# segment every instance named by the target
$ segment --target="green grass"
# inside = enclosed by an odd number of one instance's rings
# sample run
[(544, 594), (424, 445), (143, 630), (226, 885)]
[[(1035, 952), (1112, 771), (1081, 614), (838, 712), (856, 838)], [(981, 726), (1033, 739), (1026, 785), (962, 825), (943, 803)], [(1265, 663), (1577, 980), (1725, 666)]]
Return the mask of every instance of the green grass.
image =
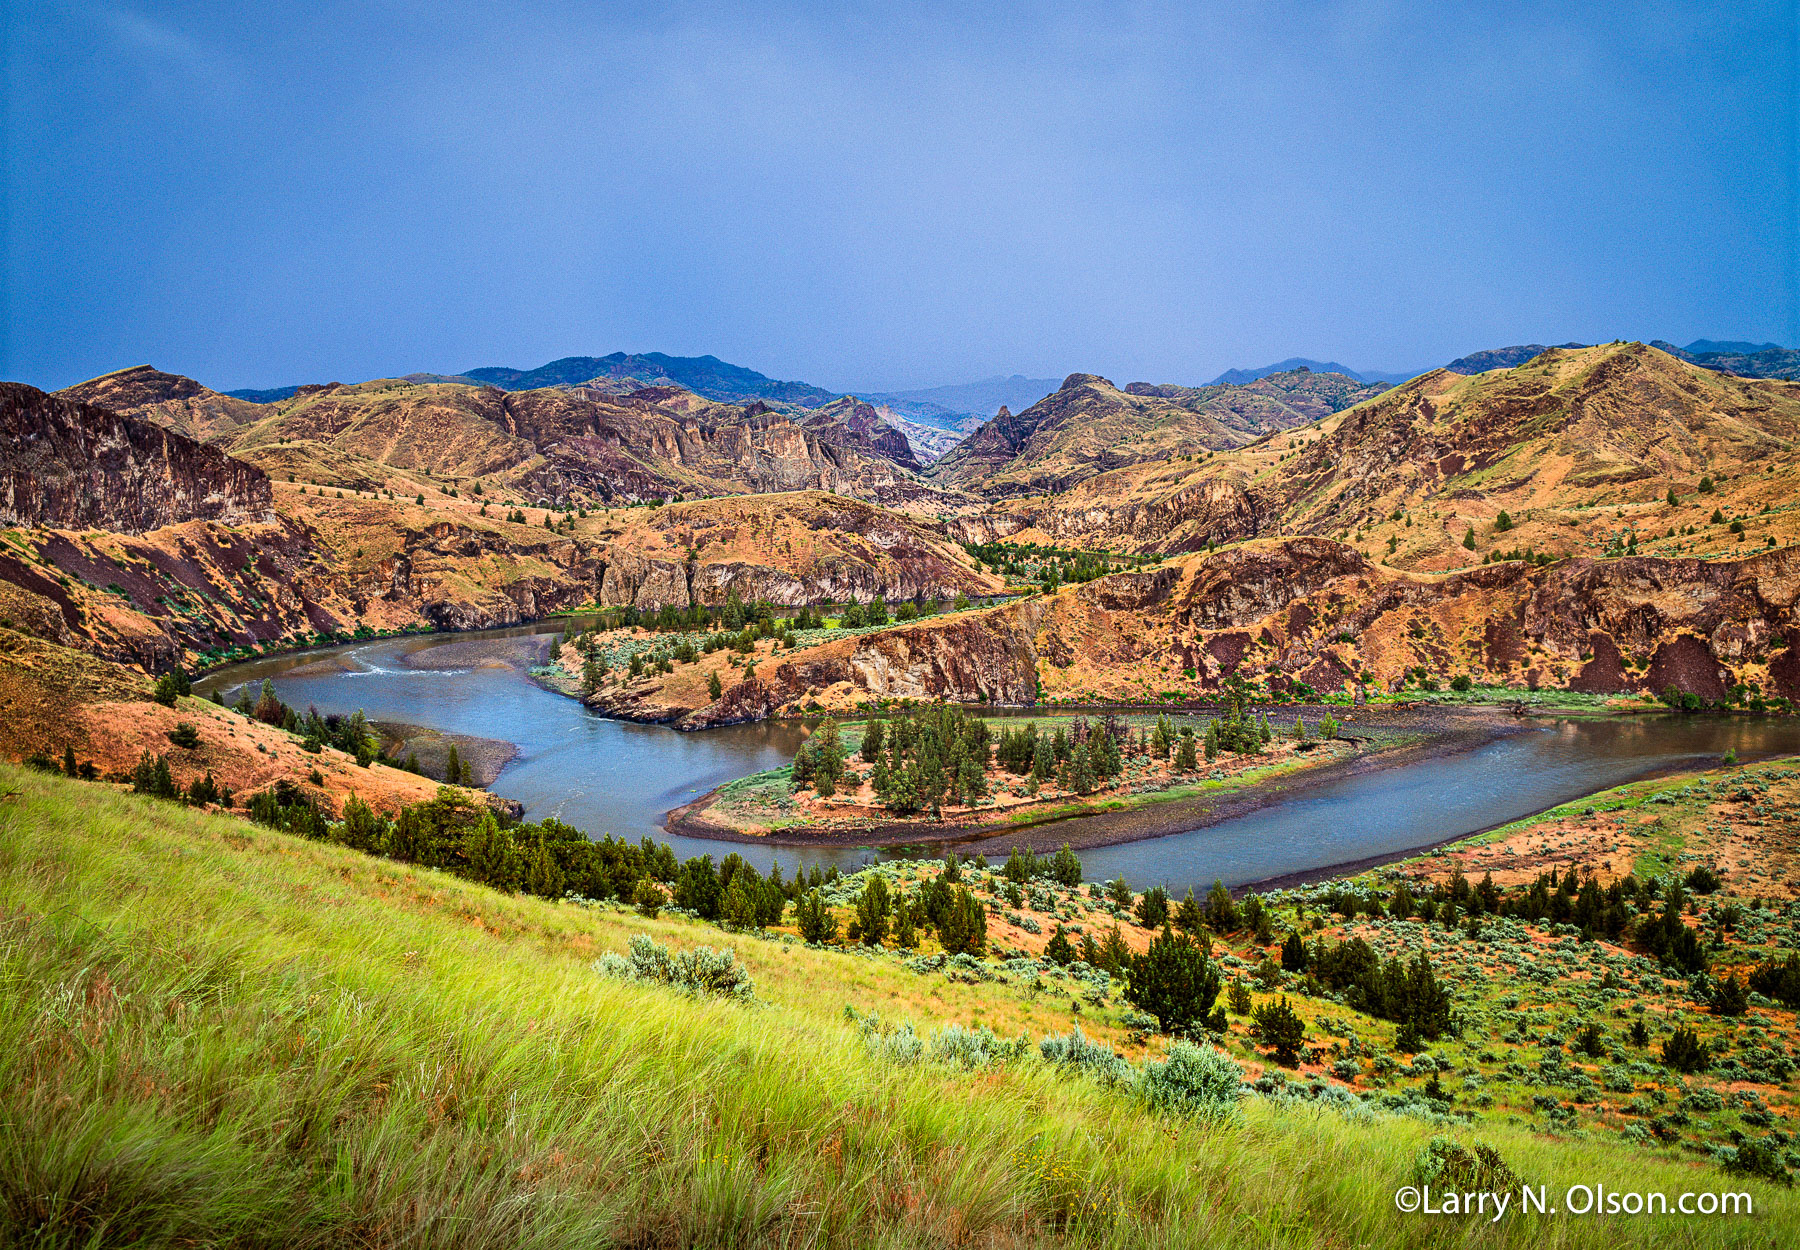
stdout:
[(678, 945), (719, 942), (717, 929), (499, 894), (458, 880), (107, 789), (0, 767), (0, 1243), (11, 1245), (526, 1246), (668, 1245), (1557, 1246), (1795, 1244), (1800, 1235), (1791, 1194), (1609, 1143), (1546, 1139), (1504, 1124), (1481, 1130), (1525, 1177), (1560, 1190), (1576, 1181), (1622, 1189), (1752, 1191), (1762, 1213), (1753, 1221), (1525, 1217), (1483, 1227), (1396, 1214), (1391, 1197), (1430, 1128), (1400, 1117), (1353, 1125), (1330, 1111), (1250, 1101), (1240, 1125), (1210, 1128), (1156, 1119), (1132, 1100), (1025, 1062), (969, 1074), (927, 1063), (903, 1068), (871, 1060), (839, 1018), (843, 1003), (952, 1020), (1001, 1003), (996, 987), (939, 984), (920, 1002), (919, 979), (897, 965), (747, 939), (736, 944), (757, 980), (759, 1004), (707, 1003), (594, 975), (591, 959), (642, 931)]

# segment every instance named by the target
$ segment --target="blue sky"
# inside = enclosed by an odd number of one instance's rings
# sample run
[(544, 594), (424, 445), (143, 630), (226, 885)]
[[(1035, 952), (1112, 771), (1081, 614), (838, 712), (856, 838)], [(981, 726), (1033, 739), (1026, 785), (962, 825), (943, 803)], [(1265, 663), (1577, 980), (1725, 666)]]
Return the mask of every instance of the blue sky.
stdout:
[(1797, 342), (1795, 5), (1615, 3), (847, 4), (113, 4), (7, 0), (1, 376), (53, 387), (140, 362), (188, 374), (220, 389), (458, 369), (621, 350), (705, 354), (838, 389), (892, 389), (1012, 372), (1190, 383), (1295, 354), (1399, 371), (1505, 343), (1716, 337)]

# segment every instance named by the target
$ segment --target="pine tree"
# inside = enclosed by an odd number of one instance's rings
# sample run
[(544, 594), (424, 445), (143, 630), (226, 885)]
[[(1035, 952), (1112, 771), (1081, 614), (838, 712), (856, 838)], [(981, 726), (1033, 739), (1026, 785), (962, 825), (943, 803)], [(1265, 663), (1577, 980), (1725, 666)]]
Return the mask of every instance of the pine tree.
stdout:
[(1204, 740), (1204, 757), (1209, 764), (1215, 762), (1218, 756), (1220, 748), (1220, 739), (1216, 721), (1208, 724)]
[(499, 827), (493, 815), (489, 812), (465, 837), (464, 853), (468, 863), (470, 878), (498, 889), (511, 891), (513, 880), (513, 863), (514, 853), (510, 831)]
[(656, 919), (665, 900), (663, 889), (649, 877), (642, 877), (637, 880), (629, 898), (638, 913), (649, 919)]
[(946, 954), (966, 953), (979, 956), (985, 952), (987, 931), (986, 910), (966, 887), (955, 886), (943, 918), (938, 926), (940, 939)]
[(539, 839), (535, 852), (531, 856), (526, 872), (524, 887), (528, 893), (548, 899), (561, 899), (565, 890), (565, 877), (549, 847), (543, 840)]
[(899, 894), (895, 900), (893, 929), (896, 945), (902, 949), (913, 949), (916, 945), (916, 904), (910, 904), (905, 894)]
[(1084, 749), (1078, 749), (1074, 753), (1069, 769), (1069, 788), (1078, 794), (1087, 795), (1096, 787), (1088, 751)]
[(762, 928), (756, 896), (752, 893), (751, 871), (739, 870), (733, 874), (726, 890), (721, 910), (722, 918), (726, 925), (735, 929), (748, 930)]
[(860, 755), (865, 762), (873, 764), (880, 756), (885, 745), (886, 727), (882, 720), (872, 720), (866, 725), (860, 749)]
[(1466, 550), (1473, 551), (1477, 548), (1473, 526), (1471, 524), (1467, 529), (1464, 537), (1462, 541), (1462, 545)]
[(1223, 935), (1238, 929), (1241, 921), (1239, 909), (1221, 880), (1216, 879), (1207, 897), (1205, 912), (1207, 925), (1216, 933)]
[(1139, 924), (1144, 928), (1153, 929), (1167, 926), (1170, 911), (1166, 889), (1160, 886), (1153, 886), (1145, 891), (1139, 898), (1135, 909)]
[(722, 684), (718, 673), (714, 671), (708, 675), (707, 688), (709, 699), (716, 701), (722, 696)]
[(1115, 923), (1109, 931), (1104, 942), (1100, 943), (1098, 966), (1115, 976), (1120, 976), (1129, 965), (1132, 954), (1123, 937), (1119, 926)]
[(1297, 715), (1294, 727), (1293, 734), (1294, 740), (1298, 743), (1303, 743), (1309, 740), (1308, 732), (1301, 716)]
[(446, 763), (444, 781), (449, 784), (460, 784), (463, 776), (461, 758), (457, 745), (453, 742), (449, 745)]
[(1075, 961), (1075, 951), (1068, 939), (1062, 924), (1058, 923), (1045, 951), (1046, 957), (1060, 966), (1067, 966)]

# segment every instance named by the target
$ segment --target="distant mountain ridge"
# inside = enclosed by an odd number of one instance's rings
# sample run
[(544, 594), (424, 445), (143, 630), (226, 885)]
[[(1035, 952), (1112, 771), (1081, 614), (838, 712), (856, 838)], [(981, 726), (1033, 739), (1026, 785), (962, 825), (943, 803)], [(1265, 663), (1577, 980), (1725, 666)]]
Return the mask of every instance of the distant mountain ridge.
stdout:
[(1316, 373), (1331, 373), (1340, 374), (1362, 382), (1395, 384), (1409, 380), (1415, 374), (1355, 370), (1338, 362), (1322, 362), (1304, 358), (1289, 358), (1277, 363), (1253, 369), (1229, 369), (1219, 375), (1208, 385), (1244, 385), (1274, 374), (1303, 369)]
[(813, 409), (838, 399), (839, 394), (803, 382), (772, 379), (760, 372), (724, 362), (713, 356), (676, 357), (657, 352), (638, 354), (616, 352), (604, 357), (566, 357), (527, 371), (508, 367), (486, 367), (468, 370), (461, 376), (508, 391), (522, 391), (558, 386), (576, 386), (598, 379), (632, 379), (646, 386), (674, 384), (718, 402), (737, 403), (753, 400), (793, 404)]
[(1015, 373), (1010, 376), (996, 376), (978, 381), (895, 392), (871, 393), (862, 396), (877, 405), (889, 407), (897, 414), (917, 423), (964, 432), (968, 417), (993, 418), (1002, 407), (1017, 411), (1025, 409), (1060, 388), (1061, 379), (1030, 378)]
[(1662, 341), (1654, 341), (1652, 345), (1678, 358), (1701, 367), (1744, 377), (1793, 380), (1800, 379), (1800, 350), (1785, 348), (1775, 343), (1753, 344), (1749, 342), (1696, 340), (1683, 349)]
[[(1512, 369), (1529, 361), (1552, 349), (1544, 344), (1527, 344), (1484, 350), (1461, 357), (1443, 367), (1450, 372), (1465, 375), (1474, 375), (1498, 369)], [(1559, 350), (1580, 350), (1590, 345), (1571, 342), (1557, 345)]]

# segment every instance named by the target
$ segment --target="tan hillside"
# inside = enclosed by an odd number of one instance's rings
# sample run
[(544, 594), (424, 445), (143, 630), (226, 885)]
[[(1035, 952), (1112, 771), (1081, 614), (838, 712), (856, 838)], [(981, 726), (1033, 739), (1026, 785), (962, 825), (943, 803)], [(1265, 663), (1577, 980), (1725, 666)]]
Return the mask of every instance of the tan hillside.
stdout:
[(1202, 448), (1227, 448), (1240, 444), (1242, 437), (1212, 418), (1157, 395), (1130, 394), (1100, 376), (1073, 373), (1056, 392), (1016, 415), (1004, 409), (930, 467), (928, 479), (944, 485), (994, 496), (1061, 490), (1108, 469)]
[(1063, 589), (1048, 602), (1035, 643), (1044, 695), (1128, 699), (1215, 689), (1234, 674), (1278, 692), (1300, 681), (1318, 691), (1393, 689), (1418, 668), (1440, 683), (1464, 673), (1483, 685), (1571, 688), (1582, 691), (1659, 693), (1670, 685), (1718, 701), (1739, 681), (1791, 698), (1800, 694), (1800, 550), (1786, 549), (1738, 560), (1574, 559), (1539, 568), (1515, 560), (1447, 576), (1413, 575), (1379, 567), (1345, 545), (1317, 537), (1257, 541)]
[[(331, 747), (309, 754), (298, 737), (195, 696), (180, 697), (172, 708), (152, 701), (148, 679), (104, 659), (0, 627), (0, 753), (15, 762), (35, 753), (60, 763), (66, 750), (101, 777), (128, 774), (144, 752), (166, 757), (175, 783), (184, 788), (207, 773), (232, 790), (240, 806), (251, 795), (284, 781), (334, 815), (352, 793), (382, 808), (430, 800), (439, 789), (436, 781), (381, 763), (359, 768), (353, 756)], [(199, 739), (194, 747), (181, 747), (168, 736), (182, 722), (195, 726)]]
[[(1243, 448), (1105, 473), (1060, 496), (1012, 500), (962, 519), (963, 535), (1160, 552), (1193, 550), (1258, 534), (1314, 533), (1345, 540), (1392, 567), (1443, 572), (1480, 563), (1490, 553), (1530, 548), (1539, 553), (1600, 556), (1635, 535), (1640, 554), (1731, 556), (1800, 539), (1800, 454), (1800, 384), (1734, 378), (1686, 364), (1653, 348), (1629, 343), (1582, 349), (1552, 349), (1523, 365), (1467, 377), (1439, 370), (1314, 424), (1265, 437)], [(1513, 526), (1495, 529), (1502, 510)], [(1472, 527), (1474, 549), (1461, 545)]]
[(816, 492), (691, 501), (653, 510), (632, 510), (611, 542), (603, 604), (630, 603), (653, 610), (666, 603), (720, 605), (734, 592), (745, 602), (761, 599), (780, 606), (869, 600), (879, 593), (894, 603), (912, 599), (995, 595), (1005, 589), (1001, 578), (980, 572), (964, 550), (937, 527), (855, 499)]
[(145, 418), (197, 439), (212, 442), (228, 440), (236, 431), (267, 416), (268, 406), (214, 392), (189, 378), (160, 371), (148, 365), (140, 365), (102, 376), (61, 391), (60, 395), (114, 411), (121, 415)]
[(824, 442), (888, 460), (900, 467), (916, 473), (921, 466), (906, 435), (892, 424), (873, 406), (852, 396), (845, 396), (812, 411), (800, 421), (801, 427)]
[(1131, 394), (1160, 396), (1207, 415), (1250, 438), (1311, 423), (1382, 393), (1387, 388), (1336, 373), (1316, 373), (1304, 367), (1275, 373), (1244, 383), (1189, 387), (1132, 383), (1123, 389)]
[(250, 522), (270, 517), (271, 487), (265, 473), (210, 446), (155, 423), (20, 384), (0, 383), (0, 525), (102, 526), (125, 532), (138, 532), (193, 519)]
[[(754, 678), (724, 651), (633, 679), (615, 673), (591, 702), (613, 714), (699, 726), (815, 710), (848, 711), (877, 698), (915, 698), (1004, 703), (1050, 700), (1144, 702), (1207, 697), (1235, 678), (1271, 695), (1388, 691), (1424, 675), (1440, 685), (1462, 674), (1485, 686), (1563, 688), (1594, 693), (1659, 694), (1670, 686), (1718, 702), (1740, 682), (1768, 694), (1800, 699), (1800, 550), (1786, 549), (1734, 561), (1645, 558), (1563, 561), (1545, 568), (1513, 560), (1447, 576), (1409, 574), (1376, 566), (1352, 548), (1325, 538), (1254, 540), (977, 612), (958, 613), (784, 651), (764, 640), (750, 656)], [(720, 676), (720, 697), (706, 691), (712, 674)], [(569, 650), (564, 661), (578, 673), (579, 657)]]
[(1335, 374), (1315, 374), (1303, 369), (1264, 377), (1246, 385), (1191, 388), (1134, 383), (1122, 389), (1095, 375), (1072, 374), (1056, 392), (1016, 415), (1004, 410), (933, 465), (929, 479), (993, 497), (1062, 492), (1108, 470), (1239, 446), (1270, 430), (1282, 430), (1311, 422), (1381, 392), (1381, 388)]
[[(129, 406), (131, 413), (177, 428), (191, 428), (274, 475), (352, 488), (412, 490), (426, 479), (473, 484), (545, 505), (570, 501), (631, 503), (670, 497), (811, 489), (837, 490), (891, 503), (919, 502), (936, 512), (942, 500), (915, 480), (918, 464), (906, 439), (866, 405), (847, 399), (816, 413), (777, 411), (759, 402), (738, 406), (714, 402), (674, 386), (657, 386), (621, 395), (604, 388), (560, 387), (508, 392), (490, 386), (398, 379), (308, 387), (276, 404), (254, 405), (213, 394), (191, 380), (133, 369), (75, 389)], [(196, 416), (198, 409), (227, 405), (230, 418)]]

